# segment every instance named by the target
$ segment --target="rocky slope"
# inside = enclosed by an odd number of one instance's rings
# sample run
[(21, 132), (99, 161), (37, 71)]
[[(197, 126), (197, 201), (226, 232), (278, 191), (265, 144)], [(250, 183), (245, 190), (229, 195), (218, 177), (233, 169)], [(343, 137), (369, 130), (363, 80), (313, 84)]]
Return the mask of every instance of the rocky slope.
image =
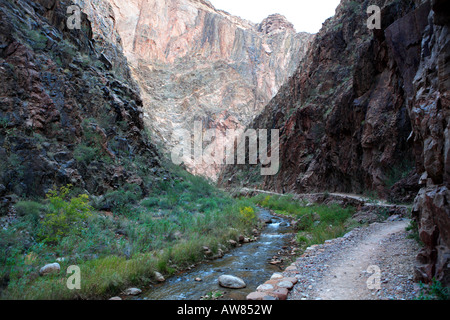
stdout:
[[(145, 123), (150, 128), (154, 140), (158, 142), (165, 152), (169, 153), (177, 142), (173, 132), (178, 129), (186, 129), (193, 133), (194, 121), (202, 121), (204, 129), (217, 128), (223, 135), (227, 129), (245, 128), (277, 92), (279, 88), (293, 72), (306, 51), (312, 35), (305, 33), (296, 33), (292, 25), (281, 15), (271, 15), (260, 24), (254, 24), (214, 8), (207, 0), (159, 0), (139, 1), (109, 0), (112, 6), (115, 18), (113, 22), (123, 41), (123, 46), (135, 78), (140, 85), (144, 104)], [(186, 161), (187, 167), (193, 172), (215, 179), (220, 166), (195, 165)], [(88, 15), (93, 16), (92, 22), (102, 27), (101, 21), (95, 22), (95, 12), (102, 9), (96, 5), (99, 1), (78, 1)], [(221, 136), (212, 143), (221, 145), (225, 143)]]
[[(252, 128), (280, 129), (280, 172), (276, 175), (263, 178), (254, 177), (253, 168), (246, 166), (227, 168), (220, 180), (221, 185), (255, 184), (262, 188), (282, 192), (332, 191), (376, 194), (390, 200), (415, 203), (414, 213), (419, 223), (420, 234), (425, 246), (420, 255), (416, 278), (428, 282), (434, 277), (449, 285), (449, 210), (448, 171), (449, 136), (448, 64), (449, 58), (448, 1), (354, 1), (342, 0), (334, 17), (327, 20), (311, 45), (306, 57), (294, 74), (252, 124)], [(374, 3), (381, 7), (381, 30), (369, 30), (366, 25), (367, 17), (366, 8)]]
[[(94, 35), (92, 26), (86, 15), (81, 15), (81, 29), (67, 29), (67, 1), (0, 0), (0, 75), (2, 82), (0, 89), (0, 193), (3, 213), (7, 211), (8, 206), (19, 197), (43, 197), (47, 191), (55, 185), (71, 184), (94, 195), (98, 195), (128, 184), (136, 185), (143, 191), (151, 187), (151, 182), (143, 177), (162, 174), (158, 154), (145, 135), (141, 100), (137, 86), (133, 81), (121, 50), (119, 38), (107, 37), (100, 39)], [(114, 25), (109, 25), (110, 34), (114, 33)], [(138, 168), (139, 158), (143, 165)]]
[[(336, 15), (325, 22), (323, 27), (313, 42), (304, 61), (278, 94), (252, 124), (252, 128), (277, 128), (281, 130), (280, 152), (281, 166), (278, 175), (266, 178), (262, 184), (266, 188), (281, 192), (329, 191), (362, 193), (367, 190), (375, 190), (386, 197), (387, 184), (393, 184), (397, 178), (406, 176), (413, 167), (412, 153), (408, 138), (411, 133), (411, 125), (408, 117), (403, 75), (395, 62), (384, 32), (373, 32), (366, 27), (368, 1), (349, 1), (343, 0), (336, 11)], [(377, 1), (378, 5), (383, 8), (382, 17), (383, 31), (397, 19), (411, 10), (414, 4), (408, 1), (393, 2)], [(412, 51), (420, 55), (420, 44), (413, 44)], [(225, 180), (232, 179), (233, 170), (226, 176)]]
[(422, 38), (422, 47), (420, 65), (413, 82), (413, 91), (414, 95), (409, 107), (414, 133), (414, 150), (417, 161), (417, 172), (422, 175), (420, 182), (422, 187), (415, 201), (413, 212), (419, 225), (420, 237), (425, 246), (419, 254), (416, 269), (416, 280), (429, 282), (433, 277), (450, 287), (450, 141), (450, 2), (441, 0), (431, 1), (433, 7), (429, 17), (429, 24), (426, 28)]

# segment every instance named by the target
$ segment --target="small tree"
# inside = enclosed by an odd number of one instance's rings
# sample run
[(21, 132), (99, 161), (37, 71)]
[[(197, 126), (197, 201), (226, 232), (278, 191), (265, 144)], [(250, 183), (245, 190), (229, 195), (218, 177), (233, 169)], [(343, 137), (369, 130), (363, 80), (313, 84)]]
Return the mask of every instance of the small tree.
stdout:
[(74, 198), (68, 199), (68, 195), (72, 186), (68, 185), (60, 188), (59, 190), (55, 189), (50, 191), (47, 195), (47, 199), (49, 202), (49, 209), (41, 225), (41, 229), (40, 236), (44, 242), (57, 243), (68, 234), (80, 234), (87, 227), (84, 222), (92, 215), (92, 208), (89, 204), (89, 198), (87, 194), (82, 194)]

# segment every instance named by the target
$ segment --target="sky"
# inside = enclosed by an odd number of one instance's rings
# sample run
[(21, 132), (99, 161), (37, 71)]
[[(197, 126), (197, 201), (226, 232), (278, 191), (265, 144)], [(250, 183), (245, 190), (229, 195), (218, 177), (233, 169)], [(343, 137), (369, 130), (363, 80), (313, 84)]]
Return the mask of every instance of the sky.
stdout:
[(294, 25), (297, 32), (304, 32), (317, 33), (320, 29), (324, 21), (335, 14), (335, 10), (341, 0), (209, 0), (216, 8), (226, 11), (231, 14), (251, 21), (255, 23), (259, 23), (265, 18), (271, 14), (278, 13), (284, 15)]

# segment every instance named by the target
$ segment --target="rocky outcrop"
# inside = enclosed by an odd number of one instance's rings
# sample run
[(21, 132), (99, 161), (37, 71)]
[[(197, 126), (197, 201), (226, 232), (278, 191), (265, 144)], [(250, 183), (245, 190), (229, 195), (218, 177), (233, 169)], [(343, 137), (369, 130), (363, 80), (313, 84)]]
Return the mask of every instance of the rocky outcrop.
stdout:
[[(277, 92), (279, 88), (293, 72), (306, 51), (312, 35), (305, 33), (296, 33), (292, 25), (282, 15), (272, 15), (258, 25), (215, 9), (208, 1), (198, 0), (159, 0), (139, 1), (109, 0), (114, 12), (114, 24), (123, 42), (123, 48), (142, 93), (144, 104), (145, 122), (151, 132), (153, 139), (159, 143), (165, 152), (170, 153), (177, 140), (174, 131), (178, 129), (186, 129), (193, 133), (194, 121), (202, 121), (204, 130), (216, 128), (224, 135), (227, 129), (244, 129)], [(191, 172), (215, 179), (220, 167), (185, 163)], [(83, 10), (90, 16), (96, 15), (92, 8), (101, 9), (92, 1), (79, 1), (83, 6)], [(215, 140), (212, 144), (227, 144), (221, 137)], [(96, 25), (95, 18), (91, 18), (91, 24)]]
[[(136, 185), (143, 191), (150, 186), (144, 183), (144, 175), (154, 172), (156, 177), (160, 171), (159, 156), (144, 134), (142, 103), (137, 86), (132, 80), (117, 38), (105, 38), (103, 42), (95, 40), (92, 25), (85, 14), (81, 14), (81, 29), (68, 29), (67, 24), (67, 8), (71, 3), (64, 1), (35, 1), (21, 0), (11, 1), (1, 0), (0, 5), (0, 75), (2, 82), (0, 89), (0, 180), (3, 209), (18, 197), (43, 197), (52, 186), (71, 184), (91, 194), (101, 194), (128, 184)], [(144, 173), (132, 163), (137, 158), (144, 159), (148, 172)]]
[[(305, 58), (297, 70), (252, 124), (252, 128), (280, 129), (280, 169), (277, 175), (255, 180), (260, 187), (279, 192), (318, 192), (323, 191), (353, 193), (371, 193), (402, 202), (414, 199), (419, 189), (417, 182), (419, 178), (414, 171), (414, 157), (412, 152), (410, 135), (412, 130), (407, 108), (407, 101), (412, 92), (410, 83), (420, 62), (420, 41), (414, 42), (412, 38), (403, 42), (398, 39), (398, 30), (401, 26), (393, 24), (416, 8), (414, 2), (377, 1), (352, 1), (342, 0), (336, 11), (336, 15), (325, 22), (321, 30), (316, 36)], [(367, 19), (366, 8), (377, 3), (382, 9), (382, 30), (370, 30), (366, 24)], [(236, 183), (248, 168), (240, 167), (227, 170), (220, 180), (223, 185)], [(419, 12), (413, 28), (420, 34), (427, 24), (427, 9), (425, 5)], [(407, 46), (407, 60), (398, 61), (396, 52)], [(409, 23), (405, 30), (412, 28)]]
[(291, 32), (295, 32), (295, 30), (294, 25), (287, 20), (283, 15), (277, 14), (273, 14), (268, 17), (262, 21), (258, 28), (259, 31), (265, 34), (277, 33), (282, 32), (286, 30), (290, 30)]
[(450, 9), (448, 1), (432, 1), (432, 9), (429, 19), (429, 23), (423, 36), (420, 67), (414, 79), (413, 86), (414, 97), (410, 105), (410, 111), (414, 132), (414, 149), (417, 161), (417, 169), (421, 176), (421, 189), (416, 199), (413, 211), (419, 226), (420, 237), (425, 245), (418, 257), (416, 268), (416, 280), (428, 283), (434, 278), (440, 281), (446, 286), (450, 286), (450, 139)]

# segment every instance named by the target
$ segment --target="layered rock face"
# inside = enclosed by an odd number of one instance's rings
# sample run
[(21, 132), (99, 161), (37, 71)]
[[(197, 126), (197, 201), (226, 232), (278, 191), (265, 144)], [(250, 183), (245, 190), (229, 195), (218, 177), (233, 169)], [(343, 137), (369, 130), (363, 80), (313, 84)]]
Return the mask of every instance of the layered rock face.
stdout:
[[(391, 38), (393, 31), (387, 31), (394, 22), (414, 9), (414, 2), (372, 1), (351, 1), (343, 0), (336, 10), (336, 15), (326, 21), (311, 45), (306, 57), (295, 73), (252, 124), (252, 128), (280, 129), (280, 170), (277, 175), (267, 177), (258, 183), (260, 187), (280, 192), (290, 192), (332, 191), (361, 193), (372, 192), (401, 201), (413, 200), (419, 189), (417, 185), (418, 178), (414, 171), (414, 159), (411, 149), (411, 126), (407, 109), (407, 100), (411, 92), (411, 75), (418, 66), (420, 58), (420, 43), (408, 43), (410, 59), (403, 67), (397, 63)], [(369, 16), (366, 12), (368, 6), (375, 4), (381, 7), (382, 30), (370, 30), (366, 23)], [(231, 168), (220, 180), (225, 184), (233, 184), (241, 169)], [(427, 12), (424, 12), (414, 27), (419, 31), (425, 29)], [(394, 194), (390, 193), (391, 186), (398, 191)], [(401, 180), (401, 185), (395, 185)]]
[[(250, 166), (230, 167), (221, 176), (220, 182), (223, 186), (241, 184), (241, 177), (246, 177), (246, 184), (254, 183), (261, 188), (282, 192), (334, 191), (363, 193), (372, 192), (390, 200), (415, 203), (413, 213), (418, 221), (420, 236), (425, 245), (418, 257), (415, 280), (429, 282), (434, 278), (449, 286), (450, 233), (449, 152), (449, 45), (449, 1), (352, 1), (342, 0), (335, 16), (327, 21), (311, 45), (309, 52), (295, 73), (252, 124), (252, 128), (280, 129), (280, 170), (279, 175), (257, 179)], [(373, 3), (381, 7), (381, 30), (369, 30), (366, 25), (367, 17), (366, 8)]]
[[(71, 3), (64, 1), (36, 1), (20, 0), (12, 1), (0, 0), (0, 75), (2, 82), (0, 93), (0, 195), (3, 210), (18, 197), (43, 197), (52, 186), (71, 184), (94, 195), (102, 194), (128, 184), (136, 185), (144, 190), (150, 186), (144, 182), (144, 172), (133, 164), (137, 157), (144, 157), (147, 173), (154, 170), (155, 176), (160, 173), (161, 167), (156, 149), (143, 134), (144, 130), (142, 103), (137, 86), (132, 79), (118, 39), (104, 37), (104, 41), (95, 41), (91, 24), (84, 13), (80, 15), (80, 29), (69, 29), (67, 25), (68, 17), (67, 8)], [(112, 24), (110, 31), (114, 32)]]
[[(279, 88), (293, 72), (306, 51), (312, 35), (305, 33), (296, 33), (292, 25), (282, 15), (272, 15), (257, 25), (216, 9), (207, 1), (199, 0), (151, 0), (141, 1), (109, 0), (115, 14), (115, 25), (123, 41), (123, 46), (134, 76), (141, 88), (145, 113), (145, 122), (154, 137), (168, 154), (177, 142), (174, 131), (178, 129), (186, 129), (193, 133), (195, 120), (202, 122), (203, 129), (217, 129), (224, 134), (211, 144), (228, 144), (225, 134), (226, 129), (244, 129), (277, 92)], [(191, 172), (215, 179), (220, 166), (197, 165), (186, 163)], [(85, 5), (83, 10), (88, 14), (89, 6)]]
[(449, 1), (432, 1), (432, 9), (429, 19), (429, 23), (423, 35), (420, 67), (413, 81), (414, 98), (410, 105), (410, 113), (414, 130), (414, 150), (416, 154), (418, 172), (422, 175), (421, 182), (422, 187), (415, 201), (413, 212), (419, 224), (420, 237), (425, 246), (419, 255), (416, 268), (416, 280), (428, 282), (435, 278), (450, 287), (450, 141), (450, 14), (450, 6)]

